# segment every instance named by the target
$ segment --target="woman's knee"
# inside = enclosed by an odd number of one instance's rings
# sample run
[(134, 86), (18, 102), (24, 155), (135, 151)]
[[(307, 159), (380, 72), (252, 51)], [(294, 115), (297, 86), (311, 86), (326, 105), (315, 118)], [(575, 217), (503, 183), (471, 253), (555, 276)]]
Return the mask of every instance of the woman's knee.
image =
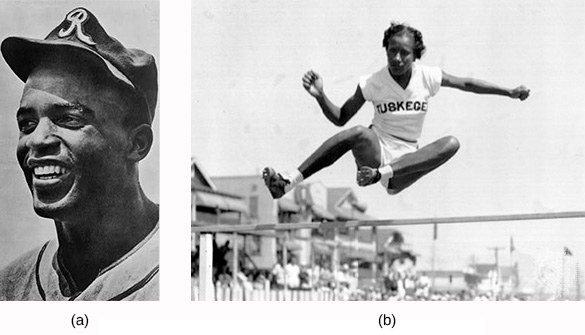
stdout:
[(452, 136), (446, 136), (441, 139), (442, 148), (444, 149), (442, 151), (450, 156), (454, 155), (459, 149), (460, 147), (460, 143), (458, 139), (456, 137)]
[(350, 135), (351, 149), (358, 165), (359, 166), (379, 167), (381, 163), (381, 155), (379, 141), (377, 135), (369, 128), (362, 126), (356, 126), (347, 130)]
[(359, 125), (351, 128), (347, 130), (349, 136), (354, 143), (358, 143), (371, 142), (375, 140), (377, 140), (377, 138), (375, 134), (370, 128)]
[(386, 191), (389, 195), (396, 195), (400, 193), (405, 189), (412, 185), (415, 181), (419, 179), (422, 175), (418, 176), (411, 177), (413, 176), (396, 177), (389, 179), (383, 186), (385, 187)]
[(388, 195), (396, 195), (400, 193), (404, 188), (399, 189), (391, 188), (387, 188), (386, 191)]

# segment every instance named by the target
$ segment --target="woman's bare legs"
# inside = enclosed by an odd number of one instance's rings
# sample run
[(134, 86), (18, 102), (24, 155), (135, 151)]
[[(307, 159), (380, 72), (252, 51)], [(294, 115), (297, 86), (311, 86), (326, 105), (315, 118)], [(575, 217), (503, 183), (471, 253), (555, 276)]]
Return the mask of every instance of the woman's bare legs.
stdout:
[[(364, 170), (369, 177), (365, 182), (359, 183), (361, 187), (373, 183), (373, 171), (380, 166), (381, 162), (380, 144), (377, 135), (370, 129), (360, 125), (338, 133), (327, 140), (299, 166), (298, 170), (304, 179), (308, 178), (315, 173), (333, 164), (346, 153), (351, 150), (360, 169), (358, 173), (358, 182)], [(406, 154), (390, 164), (393, 171), (393, 176), (390, 180), (387, 188), (388, 194), (396, 194), (408, 187), (425, 175), (442, 165), (455, 155), (460, 146), (458, 140), (452, 136), (446, 136), (412, 153)], [(290, 181), (270, 168), (265, 168), (263, 172), (263, 178), (273, 197), (280, 198), (289, 190)]]
[(459, 149), (460, 145), (458, 140), (452, 136), (446, 136), (412, 153), (406, 154), (390, 164), (394, 172), (394, 176), (390, 180), (387, 190), (389, 194), (396, 194), (408, 187), (425, 175), (447, 162), (450, 158), (454, 156)]
[(377, 136), (371, 129), (361, 126), (356, 126), (338, 133), (326, 141), (311, 155), (300, 165), (298, 169), (305, 179), (324, 168), (330, 166), (346, 153), (351, 150), (358, 166), (367, 166), (377, 168), (381, 163), (381, 153), (380, 144)]
[[(327, 140), (299, 166), (298, 170), (304, 179), (308, 178), (315, 173), (333, 164), (346, 153), (351, 150), (356, 160), (358, 166), (368, 166), (374, 168), (379, 167), (381, 162), (380, 144), (377, 136), (371, 129), (361, 126), (356, 126), (349, 129), (339, 132)], [(274, 198), (281, 198), (287, 191), (290, 184), (289, 180), (268, 167), (263, 170), (263, 177), (266, 184)]]

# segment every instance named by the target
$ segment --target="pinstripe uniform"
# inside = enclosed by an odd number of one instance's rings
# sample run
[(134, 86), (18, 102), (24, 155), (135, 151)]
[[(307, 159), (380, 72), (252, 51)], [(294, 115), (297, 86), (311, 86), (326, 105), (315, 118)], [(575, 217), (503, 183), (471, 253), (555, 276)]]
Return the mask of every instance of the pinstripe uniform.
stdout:
[(57, 255), (58, 243), (56, 239), (47, 242), (41, 246), (25, 254), (0, 271), (0, 300), (22, 300), (53, 301), (74, 300), (78, 301), (89, 300), (109, 301), (126, 300), (158, 300), (159, 272), (159, 231), (158, 226), (140, 243), (118, 260), (102, 270), (90, 285), (82, 291), (78, 289)]

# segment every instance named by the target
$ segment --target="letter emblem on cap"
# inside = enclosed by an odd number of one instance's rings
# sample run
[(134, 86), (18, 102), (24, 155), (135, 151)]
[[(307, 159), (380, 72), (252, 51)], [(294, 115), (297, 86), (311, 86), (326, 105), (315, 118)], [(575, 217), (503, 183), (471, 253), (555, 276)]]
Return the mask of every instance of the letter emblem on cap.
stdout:
[(85, 34), (83, 30), (82, 24), (88, 19), (88, 14), (83, 8), (79, 8), (72, 11), (66, 16), (66, 20), (70, 22), (70, 26), (66, 29), (62, 28), (58, 33), (59, 38), (63, 38), (69, 36), (75, 31), (78, 39), (83, 42), (89, 45), (95, 45), (96, 43), (92, 40), (91, 36)]

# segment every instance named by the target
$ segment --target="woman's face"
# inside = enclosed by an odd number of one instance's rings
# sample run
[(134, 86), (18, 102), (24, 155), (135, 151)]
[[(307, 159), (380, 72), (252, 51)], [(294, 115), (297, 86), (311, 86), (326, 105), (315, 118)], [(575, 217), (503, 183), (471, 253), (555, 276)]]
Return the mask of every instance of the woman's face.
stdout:
[(390, 71), (393, 76), (401, 76), (408, 73), (412, 70), (412, 65), (415, 59), (414, 56), (414, 41), (412, 34), (406, 33), (401, 34), (391, 37), (388, 41), (388, 45), (386, 50), (387, 54), (388, 64)]

